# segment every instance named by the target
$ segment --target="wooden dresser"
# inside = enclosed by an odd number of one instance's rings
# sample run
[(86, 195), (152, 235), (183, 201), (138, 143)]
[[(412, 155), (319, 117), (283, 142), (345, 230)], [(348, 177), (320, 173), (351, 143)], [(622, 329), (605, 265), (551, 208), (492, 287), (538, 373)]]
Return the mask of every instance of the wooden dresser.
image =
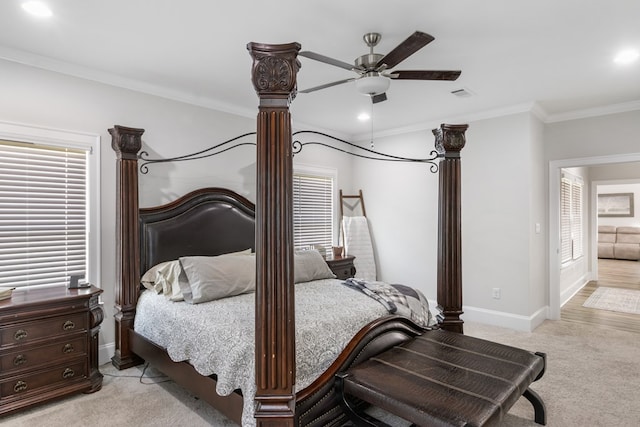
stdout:
[(103, 311), (98, 302), (102, 290), (93, 286), (81, 289), (71, 289), (62, 286), (27, 290), (14, 290), (12, 298), (0, 301), (0, 415), (4, 414), (76, 392), (90, 393), (100, 390), (102, 383), (102, 375), (98, 369), (98, 338), (99, 326), (103, 319)]
[(350, 255), (344, 256), (327, 256), (325, 260), (332, 272), (336, 275), (338, 279), (345, 279), (354, 277), (356, 273), (354, 262), (355, 257)]

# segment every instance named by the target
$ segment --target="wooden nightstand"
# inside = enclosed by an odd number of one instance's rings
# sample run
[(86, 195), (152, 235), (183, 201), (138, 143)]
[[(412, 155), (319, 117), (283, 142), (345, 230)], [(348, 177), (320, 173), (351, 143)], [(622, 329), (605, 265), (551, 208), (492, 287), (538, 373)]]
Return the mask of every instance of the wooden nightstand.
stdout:
[(327, 256), (325, 260), (327, 264), (332, 271), (338, 278), (343, 280), (345, 279), (354, 277), (356, 273), (354, 262), (355, 257), (350, 255), (344, 256)]
[(0, 301), (0, 414), (4, 414), (76, 392), (90, 393), (100, 390), (102, 383), (102, 375), (98, 369), (98, 338), (99, 326), (103, 319), (103, 311), (98, 302), (98, 296), (104, 291), (93, 286), (80, 289), (70, 289), (60, 286), (55, 287), (25, 290), (15, 289), (11, 298)]

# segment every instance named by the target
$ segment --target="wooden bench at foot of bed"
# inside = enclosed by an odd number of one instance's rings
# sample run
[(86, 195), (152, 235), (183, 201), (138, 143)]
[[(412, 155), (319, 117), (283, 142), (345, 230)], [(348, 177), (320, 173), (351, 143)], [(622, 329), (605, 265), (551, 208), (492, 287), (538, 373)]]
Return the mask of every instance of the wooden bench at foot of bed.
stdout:
[(521, 396), (525, 396), (534, 406), (536, 423), (546, 425), (546, 417), (544, 404), (539, 396), (528, 388), (530, 384), (543, 376), (546, 365), (545, 353), (536, 353), (480, 339), (442, 330), (434, 330), (392, 348), (338, 375), (337, 387), (343, 398), (343, 407), (356, 425), (375, 426), (384, 425), (362, 418), (351, 407), (349, 396), (355, 397), (420, 426), (484, 426), (500, 420)]

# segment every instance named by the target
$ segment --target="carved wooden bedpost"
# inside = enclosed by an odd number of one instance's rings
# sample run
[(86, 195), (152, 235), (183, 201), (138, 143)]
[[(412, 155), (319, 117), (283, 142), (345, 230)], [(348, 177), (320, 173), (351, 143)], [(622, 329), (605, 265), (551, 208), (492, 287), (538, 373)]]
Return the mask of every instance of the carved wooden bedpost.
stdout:
[(117, 186), (116, 191), (116, 270), (117, 274), (115, 288), (115, 337), (116, 349), (111, 363), (120, 370), (139, 364), (143, 361), (133, 353), (129, 346), (129, 329), (133, 329), (133, 323), (140, 284), (140, 271), (138, 217), (138, 166), (137, 159), (138, 153), (141, 148), (141, 139), (144, 129), (130, 128), (116, 125), (108, 131), (112, 136), (112, 147), (117, 156), (116, 167)]
[(252, 81), (260, 100), (257, 121), (256, 267), (256, 310), (255, 314), (256, 330), (256, 404), (255, 415), (258, 427), (294, 426), (295, 404), (295, 337), (293, 273), (293, 223), (292, 214), (293, 194), (292, 133), (289, 106), (296, 93), (296, 76), (300, 66), (296, 56), (301, 46), (297, 43), (274, 45), (250, 43), (246, 46), (253, 58)]
[(439, 166), (439, 189), (438, 240), (437, 302), (438, 308), (441, 312), (437, 317), (441, 328), (454, 332), (463, 333), (463, 322), (460, 318), (462, 312), (462, 274), (461, 215), (461, 181), (460, 152), (465, 144), (465, 132), (469, 125), (452, 125), (442, 124), (440, 128), (432, 130), (436, 140), (436, 148), (440, 153), (444, 153), (444, 157)]

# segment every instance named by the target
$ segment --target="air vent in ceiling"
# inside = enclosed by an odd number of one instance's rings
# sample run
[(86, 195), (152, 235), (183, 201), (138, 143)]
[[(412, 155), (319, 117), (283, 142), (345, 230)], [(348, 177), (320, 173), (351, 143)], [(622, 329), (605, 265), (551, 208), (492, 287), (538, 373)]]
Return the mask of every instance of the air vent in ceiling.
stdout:
[(460, 88), (462, 89), (455, 90), (451, 92), (455, 96), (464, 98), (473, 96), (474, 95), (472, 92), (465, 88)]

